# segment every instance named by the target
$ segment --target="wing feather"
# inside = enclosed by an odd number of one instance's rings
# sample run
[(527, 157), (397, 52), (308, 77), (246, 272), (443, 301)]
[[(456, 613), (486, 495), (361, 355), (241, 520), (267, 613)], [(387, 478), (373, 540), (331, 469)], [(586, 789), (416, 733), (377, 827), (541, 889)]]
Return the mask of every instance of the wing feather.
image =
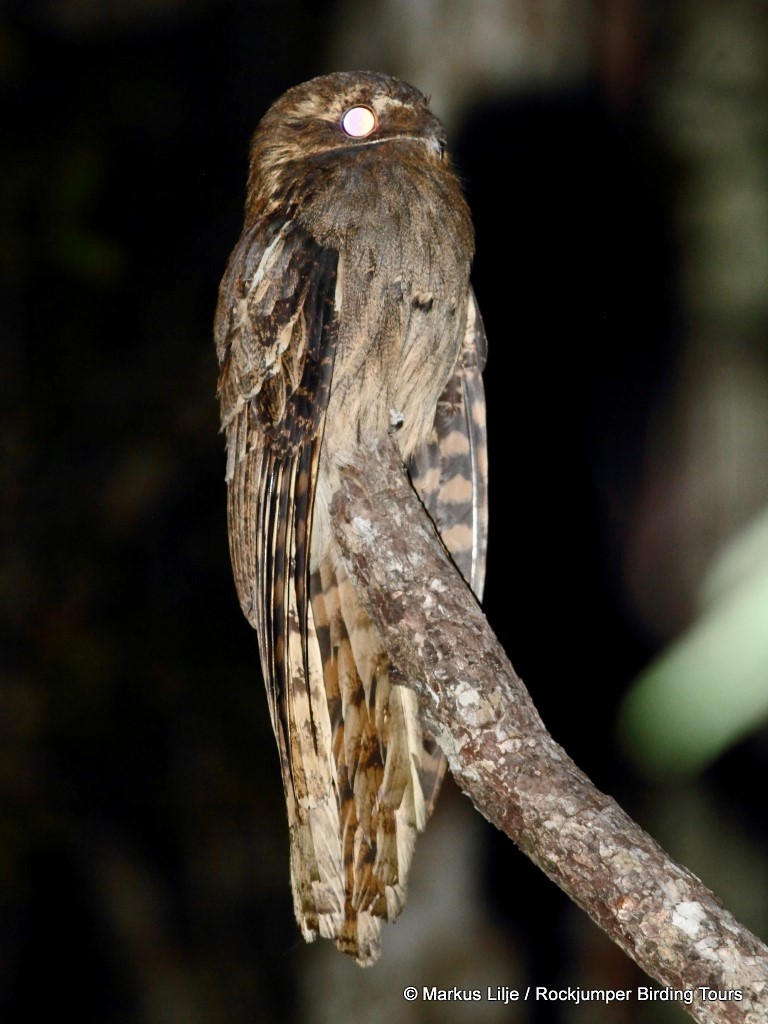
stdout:
[(488, 528), (486, 408), (481, 374), (485, 366), (487, 345), (483, 324), (474, 294), (470, 293), (464, 340), (455, 371), (438, 403), (431, 438), (410, 460), (409, 470), (413, 484), (435, 524), (450, 555), (477, 597), (481, 600), (484, 583)]
[[(482, 376), (487, 354), (487, 340), (476, 299), (472, 291), (469, 298), (464, 339), (456, 368), (438, 403), (430, 440), (410, 459), (409, 470), (412, 482), (455, 564), (480, 601), (483, 594), (487, 545), (488, 521), (486, 409)], [(446, 761), (432, 736), (425, 732), (423, 738), (423, 754), (420, 772), (421, 787), (426, 799), (425, 818), (431, 814), (446, 768)]]
[[(310, 566), (314, 503), (338, 331), (338, 253), (317, 244), (291, 222), (275, 226), (249, 229), (235, 250), (222, 283), (216, 330), (221, 372), (219, 391), (228, 449), (228, 505), (232, 562), (240, 603), (258, 634), (272, 724), (277, 740), (289, 819), (294, 909), (305, 939), (323, 935), (365, 964), (378, 958), (381, 918), (394, 919), (402, 908), (415, 839), (431, 812), (446, 765), (433, 738), (421, 730), (415, 693), (391, 681), (389, 662), (374, 627), (342, 569), (331, 558)], [(481, 378), (485, 339), (476, 305), (471, 297), (464, 342), (456, 370), (438, 405), (431, 438), (410, 463), (412, 478), (449, 551), (479, 597), (481, 591), (487, 523), (484, 408)]]
[(223, 281), (217, 321), (217, 343), (222, 366), (219, 391), (228, 446), (229, 533), (233, 568), (241, 606), (258, 634), (271, 718), (278, 744), (291, 834), (291, 863), (296, 915), (307, 940), (318, 934), (336, 936), (343, 926), (344, 893), (337, 779), (323, 670), (309, 598), (309, 547), (318, 464), (337, 336), (334, 302), (337, 253), (314, 242), (288, 222), (270, 233), (249, 231), (234, 252)]

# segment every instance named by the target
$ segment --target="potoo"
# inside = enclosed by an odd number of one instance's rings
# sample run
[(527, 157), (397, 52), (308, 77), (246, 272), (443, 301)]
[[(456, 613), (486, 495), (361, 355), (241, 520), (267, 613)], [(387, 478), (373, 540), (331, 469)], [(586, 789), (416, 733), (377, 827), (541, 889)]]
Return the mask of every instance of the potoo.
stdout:
[(257, 632), (271, 718), (279, 750), (289, 822), (294, 909), (305, 940), (325, 935), (364, 965), (378, 958), (381, 920), (393, 920), (403, 908), (415, 839), (432, 812), (446, 762), (432, 737), (422, 728), (413, 691), (390, 682), (390, 661), (338, 557), (329, 512), (341, 467), (361, 462), (367, 448), (392, 432), (420, 498), (456, 565), (479, 598), (483, 584), (486, 542), (485, 408), (480, 374), (485, 360), (485, 335), (469, 280), (474, 238), (469, 212), (447, 154), (443, 129), (418, 89), (382, 73), (336, 73), (296, 86), (272, 104), (253, 136), (243, 231), (222, 280), (215, 325), (222, 429), (226, 435), (229, 533), (233, 572), (242, 609)]

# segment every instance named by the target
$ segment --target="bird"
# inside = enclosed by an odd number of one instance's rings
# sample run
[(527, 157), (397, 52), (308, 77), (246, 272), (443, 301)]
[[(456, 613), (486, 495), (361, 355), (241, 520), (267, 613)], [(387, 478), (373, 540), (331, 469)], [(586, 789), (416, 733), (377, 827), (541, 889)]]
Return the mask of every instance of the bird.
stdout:
[(343, 468), (361, 464), (369, 447), (389, 435), (395, 440), (412, 482), (448, 553), (479, 601), (482, 595), (487, 543), (487, 468), (485, 404), (482, 377), (488, 345), (470, 277), (475, 238), (468, 207), (446, 146), (445, 131), (421, 90), (380, 72), (336, 72), (289, 88), (265, 113), (252, 137), (243, 231), (229, 259), (219, 290), (214, 330), (219, 369), (218, 396), (227, 452), (228, 533), (232, 566), (240, 606), (255, 630), (286, 797), (294, 912), (304, 939), (327, 938), (365, 967), (380, 956), (382, 921), (394, 921), (404, 906), (414, 845), (432, 811), (446, 769), (446, 758), (421, 724), (414, 691), (391, 680), (397, 673), (337, 553), (330, 508)]

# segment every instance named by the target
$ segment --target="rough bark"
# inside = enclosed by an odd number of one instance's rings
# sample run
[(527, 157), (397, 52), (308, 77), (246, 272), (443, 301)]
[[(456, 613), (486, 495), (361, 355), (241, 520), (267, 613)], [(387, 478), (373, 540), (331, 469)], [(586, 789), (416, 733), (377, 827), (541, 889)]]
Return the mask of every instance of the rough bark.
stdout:
[[(692, 1005), (680, 1004), (696, 1021), (763, 1024), (768, 1020), (768, 948), (738, 923), (696, 876), (673, 861), (611, 798), (599, 791), (552, 739), (469, 589), (451, 564), (408, 481), (391, 440), (372, 452), (366, 466), (346, 470), (333, 506), (334, 530), (346, 567), (397, 668), (397, 680), (416, 690), (425, 722), (444, 750), (457, 783), (483, 815), (501, 829), (650, 975), (669, 988), (694, 992)], [(702, 990), (716, 993), (707, 999)]]

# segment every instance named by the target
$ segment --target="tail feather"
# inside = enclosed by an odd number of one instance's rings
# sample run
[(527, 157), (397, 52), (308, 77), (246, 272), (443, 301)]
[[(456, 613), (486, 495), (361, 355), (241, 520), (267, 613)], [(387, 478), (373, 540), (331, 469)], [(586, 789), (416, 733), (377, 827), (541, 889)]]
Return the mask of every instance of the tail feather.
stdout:
[(318, 657), (322, 664), (330, 735), (329, 748), (335, 761), (339, 804), (339, 822), (345, 890), (343, 927), (336, 937), (337, 945), (365, 964), (379, 956), (381, 918), (393, 920), (404, 906), (407, 876), (417, 835), (427, 820), (431, 795), (439, 783), (441, 759), (430, 742), (425, 749), (415, 696), (409, 690), (390, 684), (388, 661), (376, 631), (344, 573), (325, 563), (311, 576), (311, 607)]

